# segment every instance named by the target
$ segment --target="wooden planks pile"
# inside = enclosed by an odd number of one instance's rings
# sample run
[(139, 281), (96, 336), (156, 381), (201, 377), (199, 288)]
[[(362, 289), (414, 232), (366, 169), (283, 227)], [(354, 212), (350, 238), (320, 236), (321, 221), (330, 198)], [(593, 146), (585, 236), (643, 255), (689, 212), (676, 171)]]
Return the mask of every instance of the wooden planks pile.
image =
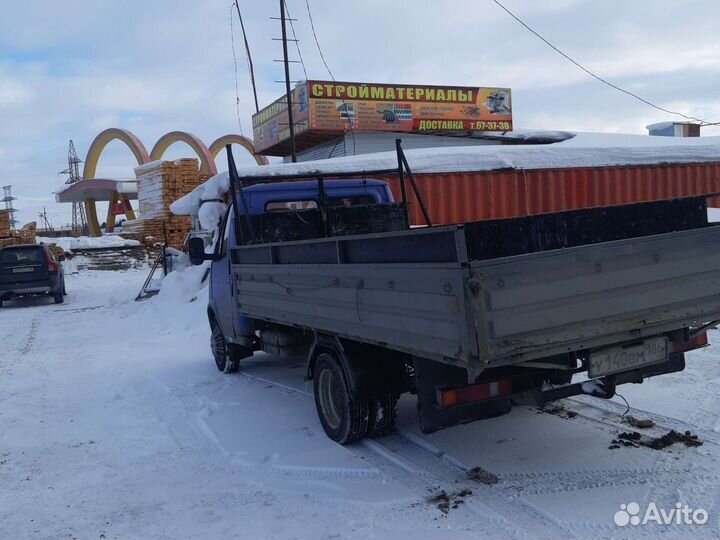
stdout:
[(10, 216), (9, 211), (5, 210), (0, 210), (0, 238), (8, 237), (11, 235)]
[[(36, 222), (32, 222), (25, 225), (20, 230), (13, 230), (10, 228), (9, 215), (6, 211), (0, 211), (0, 248), (6, 246), (24, 244), (32, 244), (36, 243)], [(5, 220), (7, 220), (7, 225), (5, 225)]]
[(200, 174), (198, 168), (198, 160), (189, 158), (172, 161), (158, 161), (143, 165), (135, 170), (138, 183), (138, 201), (139, 219), (123, 222), (122, 226), (123, 236), (131, 235), (147, 245), (162, 243), (178, 249), (182, 249), (185, 238), (191, 227), (191, 217), (173, 215), (169, 209), (170, 204), (192, 190), (208, 178)]

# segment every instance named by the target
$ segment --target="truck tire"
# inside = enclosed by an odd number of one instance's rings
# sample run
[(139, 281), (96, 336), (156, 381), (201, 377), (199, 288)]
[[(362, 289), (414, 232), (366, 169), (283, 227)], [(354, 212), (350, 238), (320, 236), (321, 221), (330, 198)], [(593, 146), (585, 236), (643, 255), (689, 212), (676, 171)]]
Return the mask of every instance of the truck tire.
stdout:
[(213, 320), (211, 323), (211, 350), (218, 370), (225, 373), (233, 373), (238, 371), (239, 365), (239, 360), (236, 355), (232, 354), (219, 325)]
[(64, 302), (64, 298), (62, 292), (62, 290), (61, 290), (54, 294), (54, 303), (56, 304), (60, 304)]
[(314, 370), (313, 382), (314, 388), (314, 396), (318, 415), (324, 430), (329, 438), (341, 444), (347, 444), (362, 438), (368, 433), (369, 404), (367, 399), (353, 393), (342, 366), (334, 357), (327, 353), (319, 354)]
[(386, 393), (379, 396), (370, 398), (369, 403), (369, 415), (368, 436), (372, 438), (381, 437), (393, 432), (395, 428), (397, 416), (398, 396), (392, 393)]

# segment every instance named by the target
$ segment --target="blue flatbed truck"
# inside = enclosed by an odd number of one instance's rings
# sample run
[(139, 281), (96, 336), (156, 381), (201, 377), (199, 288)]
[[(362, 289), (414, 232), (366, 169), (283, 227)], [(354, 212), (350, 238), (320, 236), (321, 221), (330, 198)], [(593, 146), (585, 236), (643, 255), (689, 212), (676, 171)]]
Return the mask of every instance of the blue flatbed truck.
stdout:
[[(618, 386), (685, 369), (684, 352), (707, 345), (706, 331), (720, 321), (720, 226), (707, 223), (706, 200), (701, 197), (590, 209), (492, 221), (433, 226), (398, 143), (398, 169), (378, 171), (317, 171), (282, 175), (239, 178), (229, 155), (231, 202), (217, 232), (214, 252), (206, 254), (202, 238), (190, 240), (190, 257), (194, 264), (212, 260), (208, 318), (212, 332), (211, 347), (218, 369), (235, 372), (245, 358), (261, 350), (278, 356), (307, 356), (307, 379), (312, 380), (318, 416), (327, 436), (343, 445), (366, 436), (381, 436), (394, 430), (398, 397), (406, 391), (417, 395), (420, 423), (424, 432), (507, 413), (515, 402), (538, 404), (580, 394), (610, 399)], [(407, 181), (428, 222), (426, 227), (409, 227)], [(386, 182), (367, 178), (397, 174), (403, 199), (396, 203)], [(584, 374), (592, 383), (572, 381), (576, 374)]]

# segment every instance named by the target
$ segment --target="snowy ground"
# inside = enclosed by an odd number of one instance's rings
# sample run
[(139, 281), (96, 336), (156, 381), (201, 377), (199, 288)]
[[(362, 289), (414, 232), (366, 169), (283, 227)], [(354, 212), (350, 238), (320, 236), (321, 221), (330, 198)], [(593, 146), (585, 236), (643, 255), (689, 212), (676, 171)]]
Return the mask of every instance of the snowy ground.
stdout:
[[(495, 538), (718, 538), (720, 534), (720, 335), (711, 336), (719, 345), (689, 355), (687, 371), (621, 389), (637, 416), (654, 418), (659, 425), (650, 432), (658, 434), (672, 428), (694, 431), (706, 441), (699, 449), (676, 445), (663, 451), (629, 447), (607, 449), (617, 432), (629, 429), (621, 421), (622, 403), (566, 399), (565, 410), (554, 415), (520, 407), (504, 417), (421, 435), (410, 398), (401, 403), (400, 433), (343, 448), (325, 438), (303, 379), (303, 365), (260, 354), (246, 363), (239, 374), (229, 376), (218, 373), (210, 357), (202, 294), (195, 303), (181, 303), (168, 294), (139, 304), (133, 301), (146, 275), (145, 271), (68, 274), (66, 304), (54, 305), (43, 299), (8, 302), (0, 314), (0, 540), (32, 538), (209, 539), (246, 538), (420, 539)], [(678, 501), (708, 511), (707, 525), (615, 526), (612, 518), (622, 505), (635, 501), (644, 507), (652, 502), (670, 511)], [(465, 470), (478, 466), (499, 477), (492, 487), (466, 478)], [(428, 499), (442, 490), (453, 495), (447, 515)]]

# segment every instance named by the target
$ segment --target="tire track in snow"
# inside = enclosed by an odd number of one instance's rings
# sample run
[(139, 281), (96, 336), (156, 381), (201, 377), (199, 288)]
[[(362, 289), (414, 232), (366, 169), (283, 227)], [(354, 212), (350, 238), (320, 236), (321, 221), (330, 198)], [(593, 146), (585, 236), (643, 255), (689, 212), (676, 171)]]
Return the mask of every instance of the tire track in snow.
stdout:
[(519, 496), (531, 496), (552, 493), (556, 494), (590, 490), (608, 487), (643, 485), (648, 483), (648, 477), (654, 473), (654, 468), (636, 468), (634, 469), (620, 469), (581, 471), (555, 472), (507, 473), (498, 475), (501, 481), (517, 488)]
[[(703, 500), (713, 503), (704, 505), (712, 519), (720, 509), (720, 493), (717, 489), (720, 477), (712, 466), (700, 465), (689, 467), (677, 464), (678, 453), (639, 448), (640, 452), (649, 452), (658, 459), (655, 464), (640, 468), (582, 471), (514, 473), (499, 474), (503, 486), (485, 486), (465, 481), (465, 467), (439, 451), (435, 451), (413, 434), (401, 432), (376, 440), (368, 440), (348, 447), (423, 497), (443, 489), (448, 493), (463, 488), (473, 489), (475, 496), (468, 498), (463, 506), (483, 520), (492, 522), (501, 536), (573, 537), (590, 533), (612, 535), (618, 532), (611, 522), (606, 524), (567, 522), (549, 514), (524, 498), (537, 495), (570, 493), (623, 486), (649, 485), (644, 503), (654, 502), (671, 509), (678, 500), (678, 493), (702, 493)], [(634, 431), (632, 427), (622, 421), (621, 415), (626, 407), (612, 402), (586, 402), (581, 399), (569, 398), (575, 409), (580, 409), (577, 419), (613, 435), (615, 430)], [(658, 436), (670, 430), (695, 432), (711, 446), (720, 445), (720, 438), (695, 424), (693, 417), (687, 422), (633, 407), (635, 414), (653, 419), (657, 426), (650, 430), (638, 430)], [(270, 379), (242, 373), (243, 376), (269, 385), (276, 390), (297, 392), (310, 402), (309, 394)], [(679, 537), (686, 537), (686, 531), (677, 530)], [(686, 458), (695, 449), (687, 449)]]
[(39, 319), (35, 318), (31, 322), (30, 328), (23, 347), (20, 351), (20, 356), (24, 356), (28, 354), (32, 349), (36, 340), (37, 336), (37, 332), (39, 323)]
[[(34, 318), (30, 322), (27, 332), (24, 338), (18, 337), (22, 335), (20, 331), (11, 332), (3, 338), (3, 354), (0, 355), (0, 369), (5, 377), (12, 377), (14, 373), (13, 368), (20, 362), (21, 358), (28, 355), (31, 351), (37, 336), (37, 332), (40, 319)], [(14, 345), (12, 339), (15, 336), (15, 343)], [(18, 321), (22, 324), (24, 321)]]
[(694, 418), (692, 415), (689, 421), (685, 421), (634, 407), (630, 411), (633, 415), (652, 420), (655, 424), (654, 428), (644, 429), (637, 429), (622, 421), (622, 415), (625, 411), (626, 407), (615, 402), (596, 398), (567, 398), (561, 402), (573, 404), (571, 410), (578, 413), (578, 419), (625, 431), (636, 431), (650, 435), (657, 436), (667, 433), (670, 429), (683, 433), (687, 431), (696, 434), (703, 440), (704, 444), (710, 444), (720, 446), (720, 434), (705, 427), (700, 426), (693, 422)]
[[(715, 521), (712, 529), (716, 537), (720, 537), (720, 525), (718, 519), (720, 512), (720, 477), (718, 473), (718, 459), (715, 455), (702, 453), (699, 449), (681, 447), (683, 454), (666, 449), (658, 451), (642, 448), (637, 450), (656, 452), (657, 460), (646, 476), (646, 483), (653, 488), (648, 491), (643, 501), (637, 501), (647, 506), (651, 501), (663, 508), (673, 508), (677, 502), (692, 504), (696, 507), (703, 507)], [(707, 398), (699, 403), (695, 413), (690, 415), (687, 420), (681, 420), (634, 407), (630, 411), (635, 415), (655, 421), (655, 427), (648, 429), (637, 429), (623, 422), (622, 415), (626, 410), (625, 406), (611, 401), (580, 397), (563, 400), (573, 404), (572, 410), (578, 413), (578, 419), (623, 431), (636, 431), (646, 435), (659, 436), (666, 434), (671, 429), (680, 432), (690, 431), (702, 439), (705, 445), (715, 447), (720, 446), (720, 434), (702, 425), (698, 420), (706, 411)]]
[[(470, 489), (474, 494), (466, 498), (461, 508), (473, 515), (464, 515), (462, 519), (472, 519), (485, 524), (492, 522), (499, 537), (556, 538), (571, 538), (570, 531), (551, 516), (533, 505), (518, 498), (515, 490), (504, 487), (483, 485), (466, 479), (467, 468), (435, 453), (412, 434), (400, 431), (378, 439), (367, 439), (344, 447), (372, 464), (384, 474), (400, 482), (424, 500), (442, 490), (449, 494), (464, 489)], [(312, 403), (311, 394), (264, 377), (240, 373), (244, 377), (266, 385), (276, 391), (295, 393), (308, 403)], [(451, 512), (452, 516), (461, 515), (459, 508)]]

